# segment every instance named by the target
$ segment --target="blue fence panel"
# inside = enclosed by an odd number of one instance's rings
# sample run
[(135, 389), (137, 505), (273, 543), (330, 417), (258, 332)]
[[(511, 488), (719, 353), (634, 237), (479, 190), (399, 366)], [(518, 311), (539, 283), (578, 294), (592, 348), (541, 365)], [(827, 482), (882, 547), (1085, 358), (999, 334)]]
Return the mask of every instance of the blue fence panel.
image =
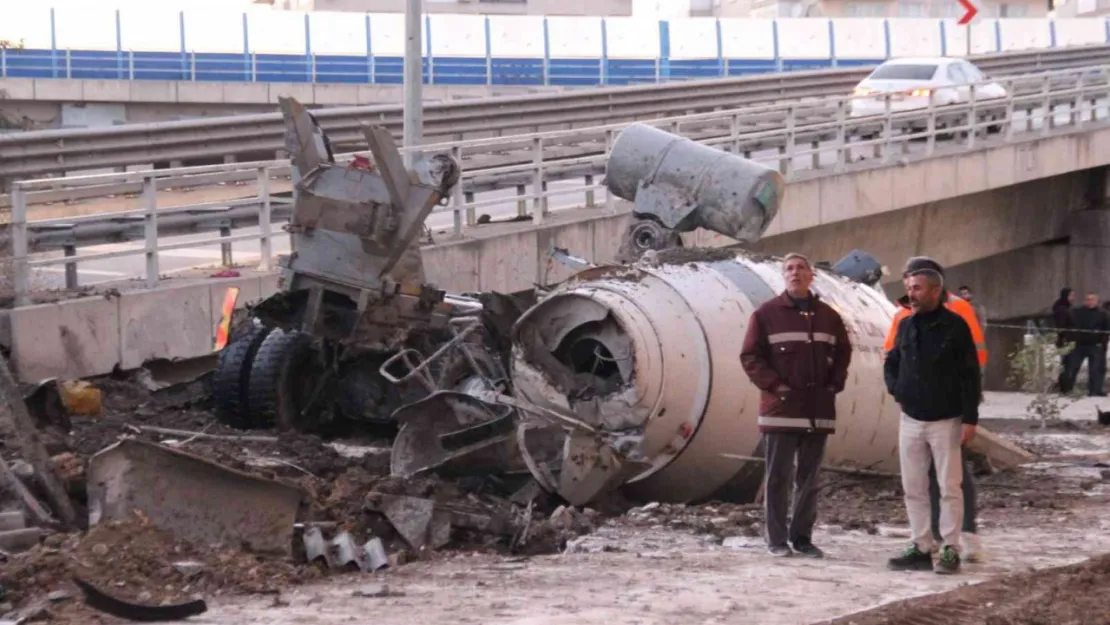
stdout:
[(487, 63), (485, 57), (434, 57), (431, 64), (432, 70), (432, 80), (433, 84), (454, 85), (481, 85), (487, 83)]
[(245, 59), (245, 55), (238, 53), (195, 53), (196, 81), (218, 81), (222, 82), (235, 81), (251, 81), (249, 66), (249, 59)]
[(608, 59), (608, 84), (616, 86), (635, 84), (651, 84), (657, 82), (657, 64), (656, 60), (634, 59)]
[(793, 71), (819, 70), (826, 69), (830, 69), (832, 65), (831, 59), (782, 59), (783, 70), (788, 72)]
[(492, 58), (491, 62), (493, 73), (493, 84), (498, 85), (528, 85), (535, 86), (544, 84), (544, 78), (543, 59), (521, 58)]
[(398, 85), (403, 84), (404, 68), (403, 56), (376, 56), (374, 59), (374, 83), (381, 84), (393, 84)]
[[(72, 50), (68, 54), (68, 66), (60, 67), (59, 76), (65, 76), (76, 79), (119, 79), (119, 57), (115, 51)], [(60, 53), (60, 63), (66, 63), (66, 53)]]
[(52, 76), (52, 50), (34, 49), (25, 49), (23, 50), (6, 50), (5, 55), (6, 76), (16, 78), (47, 78)]
[(254, 62), (255, 80), (261, 82), (279, 82), (306, 83), (311, 81), (311, 69), (308, 59), (303, 55), (255, 55)]
[(601, 70), (601, 59), (559, 59), (551, 58), (549, 62), (549, 84), (560, 86), (594, 86), (600, 84)]
[(885, 62), (885, 59), (838, 59), (836, 61), (837, 66), (841, 68), (849, 68), (856, 67), (877, 65)]
[(315, 67), (316, 83), (334, 83), (363, 84), (371, 82), (369, 59), (364, 56), (350, 56), (320, 55), (315, 57)]
[(180, 52), (135, 52), (133, 53), (125, 53), (125, 72), (131, 72), (133, 64), (134, 78), (138, 80), (191, 80), (191, 60), (187, 54), (184, 58)]
[(723, 73), (721, 64), (718, 59), (700, 59), (678, 60), (673, 59), (669, 61), (670, 65), (670, 77), (673, 79), (697, 79), (714, 78), (718, 77)]
[(726, 59), (727, 76), (738, 76), (764, 74), (774, 73), (778, 71), (776, 60), (758, 59)]

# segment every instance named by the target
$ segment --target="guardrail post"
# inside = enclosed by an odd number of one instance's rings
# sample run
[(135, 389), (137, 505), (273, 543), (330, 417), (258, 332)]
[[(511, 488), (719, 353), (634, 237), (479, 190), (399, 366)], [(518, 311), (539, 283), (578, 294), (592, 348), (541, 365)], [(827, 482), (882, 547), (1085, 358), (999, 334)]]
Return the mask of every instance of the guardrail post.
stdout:
[(926, 148), (925, 153), (927, 157), (932, 155), (935, 151), (936, 139), (936, 111), (935, 92), (930, 90), (927, 109), (927, 127)]
[(1012, 139), (1014, 132), (1014, 117), (1015, 111), (1013, 85), (1012, 80), (1011, 83), (1007, 89), (1005, 118), (1006, 126), (1005, 138), (1008, 143)]
[(1078, 75), (1077, 93), (1072, 107), (1071, 120), (1071, 125), (1078, 126), (1082, 126), (1084, 119), (1084, 113), (1083, 109), (1085, 104), (1084, 91), (1084, 81), (1082, 71)]
[(976, 93), (975, 84), (970, 84), (969, 89), (968, 131), (967, 149), (973, 149), (978, 128), (978, 121), (976, 113)]
[[(459, 166), (460, 170), (460, 178), (458, 183), (454, 187), (452, 191), (453, 223), (453, 238), (461, 238), (463, 230), (463, 210), (465, 205), (473, 203), (473, 193), (464, 192), (461, 171), (462, 166), (463, 168), (461, 149), (458, 145), (452, 147), (452, 157)], [(472, 207), (466, 207), (467, 222), (472, 225), (474, 221), (472, 217), (474, 210)]]
[(64, 55), (65, 65), (65, 75), (67, 79), (72, 78), (71, 50), (67, 48)]
[[(76, 289), (78, 286), (78, 268), (76, 262), (72, 262), (65, 265), (65, 281), (67, 289)], [(76, 256), (76, 245), (63, 245), (64, 257), (71, 257)]]
[(195, 51), (190, 53), (190, 80), (195, 82), (197, 79), (197, 62), (196, 55)]
[(1054, 108), (1051, 101), (1050, 88), (1050, 78), (1046, 75), (1041, 76), (1042, 85), (1043, 105), (1044, 111), (1042, 122), (1041, 135), (1047, 135), (1051, 129), (1055, 127)]
[(592, 187), (594, 184), (594, 176), (588, 173), (585, 177), (585, 184), (588, 188), (585, 195), (585, 206), (588, 208), (593, 208), (596, 206), (595, 201), (595, 194)]
[(0, 47), (0, 77), (6, 77), (7, 73), (7, 58), (6, 47)]
[(739, 114), (733, 114), (730, 118), (730, 126), (731, 152), (734, 154), (740, 154), (740, 128), (741, 126)]
[(257, 82), (257, 55), (253, 51), (250, 55), (250, 82)]
[(260, 203), (259, 221), (260, 233), (260, 257), (259, 270), (268, 272), (271, 268), (272, 246), (272, 231), (271, 216), (272, 208), (270, 190), (270, 176), (269, 169), (261, 166), (258, 170), (257, 186)]
[(835, 155), (834, 171), (842, 171), (847, 161), (848, 148), (846, 142), (846, 121), (845, 100), (840, 100), (837, 104), (836, 118), (837, 126), (834, 157)]
[(544, 223), (544, 208), (546, 204), (546, 198), (544, 194), (545, 187), (544, 182), (543, 137), (533, 137), (533, 162), (534, 166), (533, 179), (533, 207), (532, 214), (533, 218), (532, 223), (537, 225)]
[(143, 206), (146, 212), (144, 225), (146, 265), (146, 285), (151, 288), (157, 286), (159, 279), (157, 208), (157, 185), (155, 175), (144, 175), (142, 186), (142, 196)]
[(29, 280), (27, 263), (28, 239), (26, 216), (27, 210), (27, 200), (25, 192), (18, 181), (12, 184), (11, 194), (12, 212), (11, 233), (12, 239), (13, 285), (16, 307), (24, 306), (29, 304)]
[[(611, 213), (615, 212), (615, 200), (613, 194), (606, 188), (605, 199), (605, 207), (607, 211)], [(606, 129), (606, 155), (610, 155), (615, 140), (614, 131), (611, 129)]]
[(521, 184), (516, 186), (517, 194), (518, 198), (517, 203), (517, 212), (518, 216), (523, 216), (527, 215), (527, 203), (525, 197), (527, 192), (526, 189), (526, 185)]
[(889, 162), (891, 154), (891, 146), (893, 130), (892, 111), (892, 102), (891, 97), (888, 93), (885, 97), (885, 110), (883, 126), (883, 141), (881, 145), (876, 142), (875, 149), (875, 157), (881, 156), (882, 162)]
[[(232, 244), (228, 242), (221, 242), (221, 264), (225, 267), (229, 267), (233, 265), (233, 255)], [(219, 230), (220, 237), (224, 239), (231, 237), (231, 229), (230, 224), (225, 222), (226, 223), (220, 225)]]
[(135, 80), (135, 58), (133, 49), (128, 51), (129, 63), (129, 68), (128, 72), (129, 80)]
[(793, 159), (795, 151), (795, 123), (796, 111), (795, 107), (791, 106), (787, 108), (785, 128), (785, 144), (779, 148), (781, 154), (779, 171), (785, 176), (789, 175), (793, 166)]

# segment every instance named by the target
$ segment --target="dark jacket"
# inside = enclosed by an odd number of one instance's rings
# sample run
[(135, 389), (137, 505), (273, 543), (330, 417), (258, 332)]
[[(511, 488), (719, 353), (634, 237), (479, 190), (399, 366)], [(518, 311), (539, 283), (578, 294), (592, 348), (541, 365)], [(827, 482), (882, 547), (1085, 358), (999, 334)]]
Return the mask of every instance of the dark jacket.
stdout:
[(1071, 310), (1071, 316), (1075, 332), (1070, 340), (1075, 342), (1077, 346), (1105, 346), (1107, 342), (1107, 332), (1110, 328), (1110, 319), (1101, 308), (1090, 308), (1083, 306)]
[(1054, 303), (1052, 308), (1053, 316), (1053, 324), (1057, 331), (1056, 347), (1063, 347), (1066, 343), (1074, 341), (1074, 334), (1066, 330), (1073, 327), (1073, 321), (1071, 315), (1071, 306), (1068, 299), (1072, 289), (1067, 288), (1061, 289), (1060, 296)]
[[(808, 311), (804, 311), (785, 293), (764, 303), (751, 316), (741, 354), (742, 365), (755, 386), (762, 390), (758, 420), (761, 432), (811, 432), (831, 434), (835, 432), (835, 395), (844, 389), (851, 356), (851, 345), (842, 317), (815, 294), (811, 295)], [(779, 396), (774, 390), (782, 383), (790, 389)]]
[(907, 316), (899, 325), (895, 346), (887, 355), (884, 365), (885, 380), (888, 392), (897, 400), (906, 415), (920, 421), (937, 421), (961, 416), (964, 424), (977, 424), (981, 379), (975, 345), (968, 325), (960, 316), (942, 305), (934, 312)]

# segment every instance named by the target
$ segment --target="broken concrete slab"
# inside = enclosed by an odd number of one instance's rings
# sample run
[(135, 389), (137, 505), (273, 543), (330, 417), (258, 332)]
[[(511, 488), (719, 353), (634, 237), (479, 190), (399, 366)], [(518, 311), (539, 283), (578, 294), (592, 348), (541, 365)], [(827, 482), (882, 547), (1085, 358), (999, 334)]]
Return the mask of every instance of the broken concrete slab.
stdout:
[(107, 521), (131, 519), (136, 510), (142, 511), (154, 525), (188, 541), (206, 545), (229, 545), (256, 552), (292, 556), (294, 524), (302, 502), (306, 495), (302, 489), (235, 470), (189, 453), (134, 439), (125, 439), (94, 455), (89, 461), (88, 472), (89, 524), (94, 525)]

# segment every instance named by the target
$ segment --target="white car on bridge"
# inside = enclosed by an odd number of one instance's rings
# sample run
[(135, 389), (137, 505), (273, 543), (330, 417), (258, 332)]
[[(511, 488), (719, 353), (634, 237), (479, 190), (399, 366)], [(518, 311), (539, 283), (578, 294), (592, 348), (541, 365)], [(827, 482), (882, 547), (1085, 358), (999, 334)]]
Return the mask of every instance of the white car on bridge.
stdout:
[(1007, 97), (1006, 89), (994, 82), (990, 82), (979, 68), (964, 59), (943, 57), (893, 59), (883, 63), (857, 85), (850, 103), (850, 116), (857, 117), (883, 114), (886, 110), (886, 98), (889, 93), (891, 111), (896, 112), (928, 108), (931, 92), (936, 106), (969, 102), (971, 98), (971, 84), (975, 83), (975, 100), (980, 101)]

